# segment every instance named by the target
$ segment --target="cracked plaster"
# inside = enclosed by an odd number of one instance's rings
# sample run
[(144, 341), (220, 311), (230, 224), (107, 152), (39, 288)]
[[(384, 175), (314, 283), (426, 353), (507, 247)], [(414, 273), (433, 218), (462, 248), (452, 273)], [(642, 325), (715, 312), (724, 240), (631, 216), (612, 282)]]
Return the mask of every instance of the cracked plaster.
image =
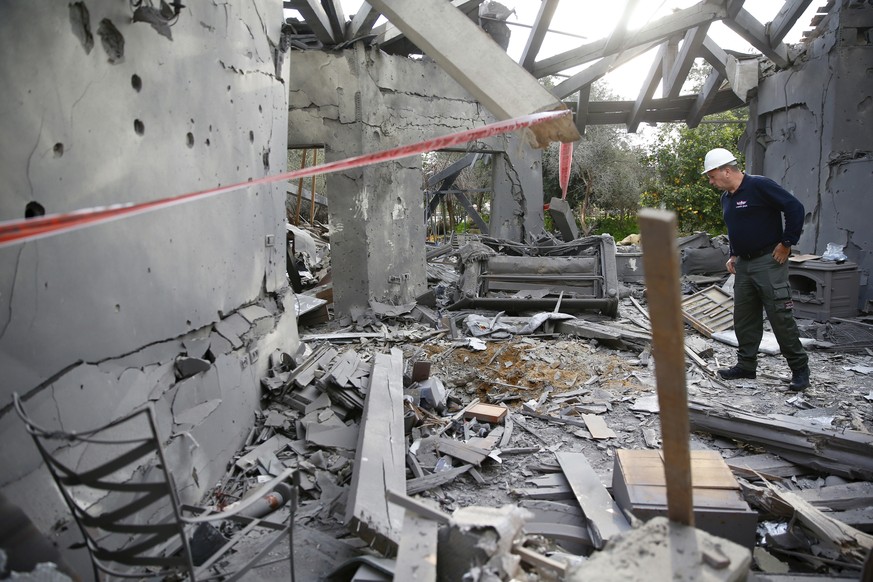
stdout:
[(863, 104), (873, 103), (873, 85), (870, 81), (871, 46), (858, 41), (853, 25), (864, 13), (868, 19), (873, 11), (871, 5), (849, 10), (844, 3), (839, 11), (829, 16), (824, 30), (808, 43), (806, 54), (794, 67), (762, 79), (750, 109), (759, 115), (750, 122), (749, 130), (756, 136), (756, 141), (747, 148), (747, 160), (755, 159), (750, 148), (761, 148), (763, 165), (749, 170), (772, 177), (801, 200), (806, 208), (804, 231), (797, 249), (801, 253), (822, 254), (829, 242), (844, 243), (849, 260), (858, 263), (862, 274), (859, 307), (873, 299), (873, 286), (866, 283), (873, 264), (873, 236), (867, 224), (873, 212), (873, 199), (866, 195), (873, 173), (873, 108)]

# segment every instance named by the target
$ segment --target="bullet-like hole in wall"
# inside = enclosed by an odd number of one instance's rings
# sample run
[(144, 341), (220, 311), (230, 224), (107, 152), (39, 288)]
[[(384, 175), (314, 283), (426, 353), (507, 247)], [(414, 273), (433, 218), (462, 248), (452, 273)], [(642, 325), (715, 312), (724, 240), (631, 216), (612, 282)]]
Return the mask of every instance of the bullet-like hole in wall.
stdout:
[(120, 304), (115, 304), (115, 310), (116, 312), (120, 312)]
[(59, 142), (54, 145), (53, 150), (54, 156), (57, 158), (62, 157), (64, 153), (64, 147), (63, 143)]
[(134, 74), (131, 78), (131, 84), (133, 88), (136, 92), (140, 92), (142, 88), (142, 81), (140, 77), (138, 75)]
[(186, 141), (187, 145), (189, 148), (193, 148), (195, 142), (194, 139), (193, 133), (189, 132), (188, 132), (186, 136)]
[(228, 93), (231, 89), (231, 85), (228, 85), (227, 88)]
[(206, 146), (210, 146), (211, 144), (210, 139), (207, 138), (205, 141)]
[(134, 128), (135, 132), (139, 135), (143, 135), (144, 133), (144, 125), (142, 121), (138, 119), (134, 120)]
[(258, 106), (259, 112), (259, 113), (263, 113), (263, 109), (261, 105)]
[(254, 141), (254, 133), (251, 129), (249, 132), (249, 137), (250, 143), (253, 143)]
[(39, 203), (35, 201), (30, 201), (32, 202), (28, 202), (25, 208), (25, 218), (27, 219), (46, 215), (45, 214), (45, 208)]

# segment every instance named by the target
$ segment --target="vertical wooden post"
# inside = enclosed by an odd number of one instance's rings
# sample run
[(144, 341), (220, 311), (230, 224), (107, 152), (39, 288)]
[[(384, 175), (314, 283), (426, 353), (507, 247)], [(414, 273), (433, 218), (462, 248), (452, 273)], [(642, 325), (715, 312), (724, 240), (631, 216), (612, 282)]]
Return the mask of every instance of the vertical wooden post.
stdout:
[(681, 312), (680, 272), (677, 239), (677, 219), (674, 213), (660, 210), (644, 209), (638, 214), (642, 242), (644, 268), (649, 314), (652, 326), (653, 352), (655, 362), (667, 490), (668, 516), (670, 520), (690, 526), (694, 526), (689, 438), (690, 432), (686, 385), (684, 339), (684, 327)]
[[(310, 207), (310, 217), (309, 222), (310, 226), (314, 226), (315, 208), (316, 182), (318, 175), (313, 175), (311, 179)], [(314, 148), (313, 153), (313, 165), (316, 165), (318, 162), (318, 150)]]
[[(297, 188), (298, 188), (297, 201), (295, 215), (294, 220), (294, 224), (299, 226), (299, 222), (301, 206), (302, 196), (303, 179), (302, 177), (298, 179), (298, 183)], [(301, 169), (306, 168), (306, 162), (308, 153), (308, 149), (303, 149), (301, 164)]]

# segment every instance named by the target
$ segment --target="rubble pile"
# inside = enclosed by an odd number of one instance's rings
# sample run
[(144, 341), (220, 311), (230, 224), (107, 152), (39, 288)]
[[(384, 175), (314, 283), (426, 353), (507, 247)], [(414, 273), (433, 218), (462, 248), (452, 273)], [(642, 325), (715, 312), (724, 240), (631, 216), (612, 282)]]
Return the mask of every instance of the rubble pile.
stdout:
[[(691, 423), (696, 535), (650, 519), (666, 513), (660, 450), (659, 407), (643, 286), (628, 281), (616, 286), (614, 316), (605, 315), (601, 304), (567, 314), (562, 301), (580, 298), (574, 290), (530, 278), (512, 283), (520, 289), (495, 289), (485, 267), (477, 271), (477, 283), (468, 281), (471, 263), (491, 261), (505, 247), (479, 241), (463, 251), (431, 255), (438, 266), (429, 298), (412, 305), (388, 306), (375, 303), (350, 317), (301, 329), (301, 347), (293, 353), (270, 353), (271, 371), (263, 380), (265, 407), (227, 480), (239, 489), (241, 481), (262, 479), (288, 466), (300, 469), (302, 499), (294, 521), (346, 544), (348, 562), (333, 564), (336, 579), (349, 579), (363, 567), (377, 580), (553, 580), (612, 579), (602, 573), (611, 560), (621, 562), (645, 518), (653, 539), (695, 546), (686, 566), (708, 568), (706, 579), (742, 579), (751, 567), (752, 575), (817, 574), (822, 579), (857, 578), (873, 545), (873, 349), (853, 334), (851, 351), (835, 351), (833, 342), (818, 340), (832, 324), (801, 322), (809, 338), (813, 386), (800, 394), (786, 391), (789, 372), (779, 356), (761, 355), (757, 380), (725, 383), (714, 371), (733, 362), (733, 349), (690, 323), (686, 327), (687, 380)], [(683, 276), (689, 299), (727, 276)], [(475, 300), (497, 293), (511, 301), (513, 311), (474, 308)], [(596, 283), (581, 292), (609, 298), (601, 270)], [(607, 243), (596, 241), (591, 256), (600, 261)], [(548, 298), (553, 308), (541, 310), (530, 297)], [(456, 257), (457, 280), (449, 276), (448, 258)]]

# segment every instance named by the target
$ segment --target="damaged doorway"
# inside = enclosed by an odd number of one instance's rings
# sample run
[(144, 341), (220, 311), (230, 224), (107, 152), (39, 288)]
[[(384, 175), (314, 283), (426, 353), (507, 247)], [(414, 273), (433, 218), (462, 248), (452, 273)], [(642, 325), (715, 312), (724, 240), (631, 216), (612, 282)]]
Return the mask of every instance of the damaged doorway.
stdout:
[[(328, 213), (325, 179), (323, 173), (308, 178), (302, 178), (295, 180), (291, 180), (287, 183), (286, 210), (287, 222), (296, 226), (305, 225), (327, 229)], [(310, 146), (288, 149), (288, 171), (293, 171), (324, 163), (325, 159), (325, 149), (323, 145), (314, 145)]]
[[(286, 268), (290, 284), (295, 293), (318, 284), (328, 275), (328, 208), (325, 174), (317, 174), (312, 177), (286, 181)], [(325, 163), (325, 148), (322, 144), (288, 148), (287, 167), (288, 171), (294, 171)]]
[(489, 222), (493, 196), (492, 154), (480, 152), (435, 151), (422, 155), (424, 201), (428, 243), (434, 244), (453, 239), (452, 235), (479, 234), (490, 235)]

